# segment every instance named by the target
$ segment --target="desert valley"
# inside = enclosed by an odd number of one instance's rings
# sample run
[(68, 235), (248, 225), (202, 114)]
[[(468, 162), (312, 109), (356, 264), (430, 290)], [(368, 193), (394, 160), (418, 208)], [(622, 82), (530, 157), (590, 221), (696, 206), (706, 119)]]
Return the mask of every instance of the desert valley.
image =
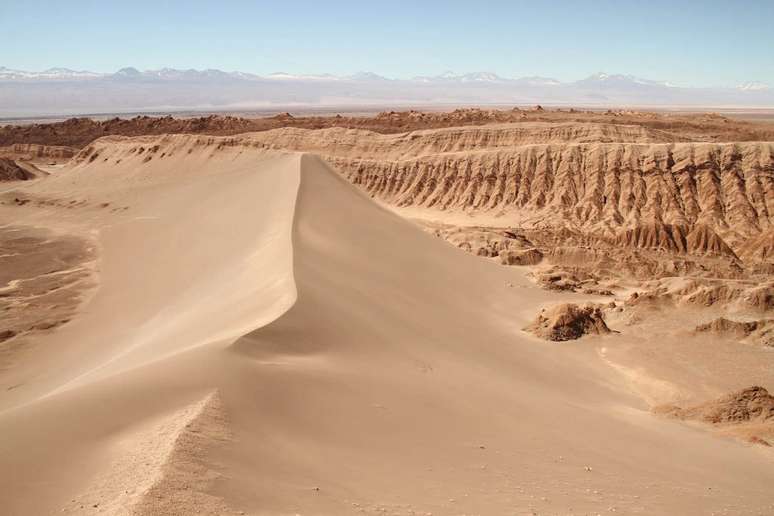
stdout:
[(371, 115), (149, 117), (88, 119), (0, 127), (0, 500), (3, 514), (396, 514), (774, 514), (774, 291), (774, 125), (715, 114), (537, 108), (386, 111)]
[(603, 516), (774, 516), (774, 239), (774, 2), (513, 0), (392, 2), (227, 0), (185, 1), (3, 0), (0, 4), (0, 365), (0, 516)]

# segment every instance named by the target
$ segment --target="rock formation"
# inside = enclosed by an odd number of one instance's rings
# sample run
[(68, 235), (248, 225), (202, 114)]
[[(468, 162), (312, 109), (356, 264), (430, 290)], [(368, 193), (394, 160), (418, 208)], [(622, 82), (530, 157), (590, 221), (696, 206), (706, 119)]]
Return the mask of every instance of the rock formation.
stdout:
[(604, 334), (611, 333), (604, 320), (601, 308), (590, 304), (582, 306), (571, 304), (563, 304), (541, 312), (533, 323), (525, 329), (544, 339), (554, 341), (564, 341), (577, 339), (587, 334)]

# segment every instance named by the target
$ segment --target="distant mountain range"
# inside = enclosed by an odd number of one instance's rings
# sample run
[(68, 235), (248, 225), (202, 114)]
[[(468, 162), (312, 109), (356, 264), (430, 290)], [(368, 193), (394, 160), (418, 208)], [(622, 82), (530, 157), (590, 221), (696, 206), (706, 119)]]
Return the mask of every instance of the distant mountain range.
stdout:
[(747, 82), (733, 88), (689, 88), (627, 75), (599, 73), (578, 81), (564, 82), (544, 77), (504, 78), (489, 72), (458, 74), (448, 72), (435, 76), (420, 76), (409, 79), (391, 79), (369, 72), (361, 72), (350, 76), (320, 75), (297, 75), (280, 72), (262, 76), (246, 73), (215, 70), (181, 70), (169, 68), (143, 71), (128, 67), (113, 73), (100, 73), (53, 68), (38, 73), (0, 67), (0, 117), (189, 110), (237, 110), (287, 108), (393, 106), (464, 104), (535, 104), (610, 107), (774, 107), (774, 89), (762, 82)]

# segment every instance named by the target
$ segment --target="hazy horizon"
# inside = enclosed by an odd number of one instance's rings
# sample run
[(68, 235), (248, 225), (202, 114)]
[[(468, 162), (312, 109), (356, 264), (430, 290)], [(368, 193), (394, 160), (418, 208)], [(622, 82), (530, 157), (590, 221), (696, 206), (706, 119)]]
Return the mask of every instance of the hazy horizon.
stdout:
[[(721, 86), (704, 86), (676, 84), (656, 77), (621, 73), (613, 70), (599, 70), (591, 71), (563, 81), (552, 75), (527, 74), (523, 75), (506, 75), (493, 70), (457, 70), (449, 69), (439, 73), (432, 74), (428, 73), (403, 77), (386, 75), (376, 70), (360, 70), (347, 74), (338, 74), (327, 72), (290, 72), (280, 69), (265, 73), (258, 73), (237, 69), (224, 69), (215, 67), (205, 68), (188, 68), (171, 65), (162, 66), (158, 68), (141, 68), (130, 64), (106, 71), (78, 68), (64, 64), (42, 69), (32, 69), (14, 68), (0, 63), (0, 80), (7, 80), (6, 74), (17, 72), (30, 74), (26, 79), (57, 78), (55, 73), (68, 74), (90, 74), (94, 77), (109, 76), (134, 71), (144, 74), (171, 72), (194, 72), (199, 73), (214, 72), (260, 78), (316, 79), (355, 79), (359, 80), (380, 79), (395, 81), (411, 81), (431, 79), (456, 79), (485, 81), (490, 79), (508, 81), (531, 79), (545, 79), (565, 84), (569, 84), (591, 79), (608, 78), (623, 78), (642, 81), (676, 88), (699, 89), (718, 89), (741, 88), (752, 84), (762, 89), (772, 88), (770, 84), (759, 81), (742, 81), (737, 84)], [(89, 78), (85, 76), (76, 78)]]
[(659, 0), (643, 5), (605, 1), (561, 1), (538, 5), (528, 2), (489, 1), (474, 9), (460, 1), (394, 2), (387, 6), (343, 1), (321, 4), (305, 1), (283, 4), (230, 0), (215, 6), (203, 1), (134, 2), (130, 5), (81, 0), (65, 4), (48, 0), (0, 5), (0, 28), (6, 36), (6, 53), (0, 60), (0, 117), (62, 116), (101, 113), (308, 109), (389, 106), (550, 105), (556, 106), (709, 109), (774, 107), (774, 68), (769, 50), (774, 47), (774, 34), (767, 25), (774, 14), (773, 3), (753, 0), (740, 7), (716, 1), (675, 3)]
[[(598, 72), (643, 77), (684, 87), (731, 87), (750, 82), (774, 83), (770, 53), (774, 40), (768, 21), (774, 14), (774, 4), (762, 1), (745, 2), (741, 7), (722, 2), (652, 2), (642, 6), (624, 3), (559, 1), (544, 6), (525, 2), (490, 2), (478, 10), (460, 2), (394, 2), (389, 6), (367, 5), (346, 1), (323, 6), (310, 1), (278, 6), (269, 2), (229, 1), (215, 7), (205, 2), (150, 2), (143, 0), (124, 5), (79, 0), (65, 4), (42, 0), (0, 6), (0, 29), (5, 35), (6, 54), (1, 65), (13, 69), (37, 71), (57, 67), (108, 73), (129, 66), (148, 71), (169, 67), (184, 69), (216, 69), (266, 75), (276, 72), (311, 75), (328, 73), (345, 77), (365, 70), (396, 79), (439, 75), (450, 70), (460, 74), (485, 71), (507, 78), (537, 76), (572, 82)], [(29, 27), (35, 27), (35, 38), (30, 37)]]
[(565, 82), (536, 77), (524, 78), (505, 78), (486, 73), (415, 78), (410, 80), (388, 79), (372, 74), (359, 74), (343, 77), (292, 75), (261, 76), (212, 70), (199, 71), (167, 69), (140, 72), (134, 68), (126, 68), (114, 73), (98, 74), (75, 72), (59, 68), (42, 73), (19, 72), (0, 67), (0, 117), (7, 119), (100, 114), (251, 111), (291, 111), (336, 108), (347, 110), (405, 107), (524, 105), (607, 108), (729, 109), (771, 108), (774, 104), (774, 90), (764, 84), (748, 83), (732, 88), (684, 88), (660, 81), (623, 75), (596, 74), (577, 81)]

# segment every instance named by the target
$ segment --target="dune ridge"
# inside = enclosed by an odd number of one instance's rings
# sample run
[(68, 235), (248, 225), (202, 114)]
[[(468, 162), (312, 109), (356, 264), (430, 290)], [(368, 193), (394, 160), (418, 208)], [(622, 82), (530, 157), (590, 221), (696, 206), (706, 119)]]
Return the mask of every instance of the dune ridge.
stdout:
[[(49, 394), (114, 373), (130, 364), (165, 356), (214, 340), (229, 339), (276, 317), (294, 302), (296, 294), (293, 281), (290, 236), (293, 205), (298, 182), (297, 155), (256, 153), (248, 156), (223, 153), (216, 161), (215, 174), (208, 170), (212, 165), (207, 146), (169, 160), (152, 162), (118, 142), (105, 147), (112, 160), (72, 161), (68, 168), (27, 189), (23, 196), (28, 202), (10, 205), (14, 217), (29, 215), (34, 226), (43, 222), (91, 241), (97, 236), (96, 246), (103, 249), (96, 271), (100, 284), (87, 315), (63, 327), (58, 337), (68, 342), (78, 340), (72, 347), (64, 346), (60, 360), (73, 365), (71, 369), (61, 367), (44, 350), (38, 366), (47, 368), (39, 395)], [(270, 190), (275, 195), (261, 204), (253, 202), (253, 191)], [(272, 173), (254, 175), (251, 171), (265, 160), (273, 162)], [(9, 372), (8, 385), (17, 384), (27, 371), (23, 368)], [(166, 144), (173, 148), (190, 140), (184, 137), (171, 137)], [(78, 336), (81, 330), (90, 326), (104, 329), (100, 332), (86, 331), (86, 337)], [(78, 356), (83, 349), (92, 349), (95, 353)], [(181, 218), (182, 224), (172, 223), (172, 216)]]
[(117, 437), (112, 445), (114, 458), (107, 470), (100, 472), (83, 492), (75, 496), (61, 512), (65, 514), (82, 514), (90, 511), (113, 516), (178, 514), (182, 512), (207, 512), (225, 514), (227, 510), (219, 501), (194, 491), (194, 498), (185, 495), (182, 501), (173, 494), (188, 491), (186, 484), (200, 485), (208, 483), (207, 468), (201, 464), (201, 450), (197, 449), (197, 441), (220, 440), (228, 438), (228, 433), (217, 392), (212, 392), (202, 399), (169, 415), (158, 421), (154, 421)]

